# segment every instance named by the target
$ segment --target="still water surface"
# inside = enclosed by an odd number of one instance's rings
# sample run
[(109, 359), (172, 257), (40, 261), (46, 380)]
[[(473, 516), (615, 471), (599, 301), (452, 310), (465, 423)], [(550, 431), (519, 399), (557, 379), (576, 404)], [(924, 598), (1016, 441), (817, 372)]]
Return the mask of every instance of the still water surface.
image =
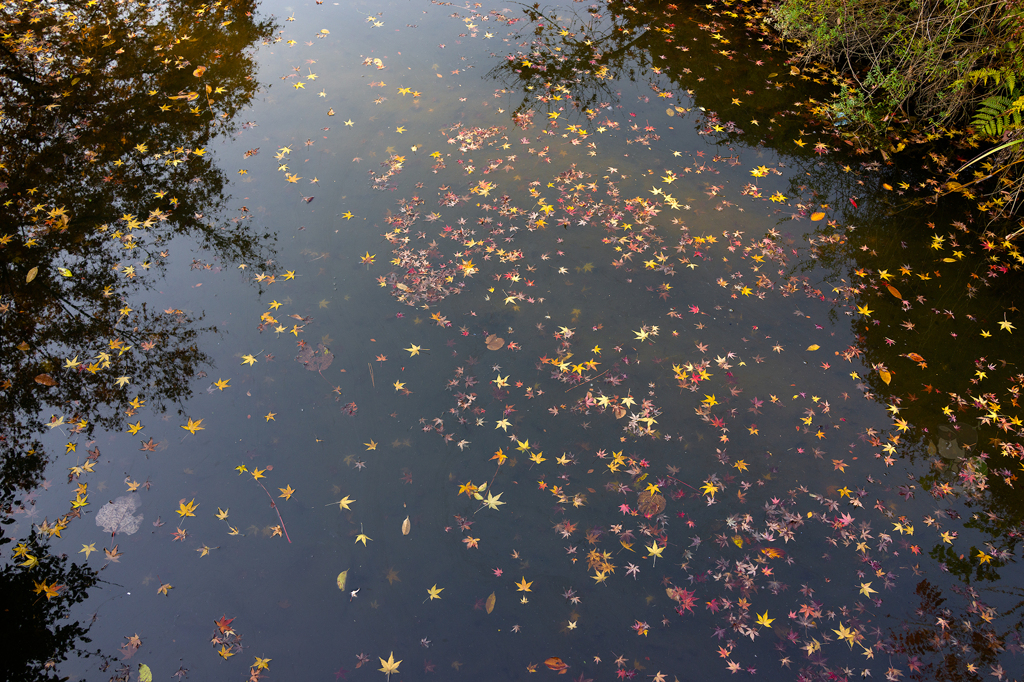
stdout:
[[(959, 679), (1019, 677), (1018, 446), (1017, 248), (985, 235), (962, 205), (905, 202), (930, 194), (927, 171), (859, 156), (801, 112), (833, 84), (827, 71), (791, 66), (785, 52), (691, 5), (644, 11), (622, 3), (455, 4), (421, 1), (240, 6), (169, 3), (139, 18), (130, 4), (103, 7), (137, 35), (114, 37), (135, 47), (117, 62), (115, 38), (88, 44), (107, 66), (72, 103), (82, 141), (64, 129), (60, 149), (28, 141), (4, 189), (23, 228), (7, 249), (6, 343), (9, 458), (47, 453), (45, 474), (8, 473), (13, 523), (5, 527), (8, 575), (28, 576), (27, 610), (61, 603), (88, 633), (53, 645), (72, 649), (55, 671), (75, 679), (139, 679), (141, 662), (158, 678), (451, 679), (520, 679), (563, 672), (577, 679), (697, 680), (756, 674), (783, 679)], [(54, 171), (44, 159), (74, 148), (86, 160)], [(69, 557), (63, 565), (19, 566), (26, 554)], [(88, 105), (109, 112), (90, 133)], [(53, 245), (44, 263), (32, 239)], [(99, 573), (72, 577), (72, 561)]]

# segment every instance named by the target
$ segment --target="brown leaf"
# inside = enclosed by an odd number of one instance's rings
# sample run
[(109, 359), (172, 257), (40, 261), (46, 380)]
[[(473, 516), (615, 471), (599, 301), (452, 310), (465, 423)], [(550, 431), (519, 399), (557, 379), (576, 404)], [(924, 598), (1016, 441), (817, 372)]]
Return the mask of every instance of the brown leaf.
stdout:
[(323, 343), (319, 343), (315, 350), (309, 345), (303, 346), (295, 359), (304, 365), (310, 371), (316, 371), (321, 373), (329, 367), (333, 361), (334, 355)]
[(558, 671), (558, 674), (565, 674), (569, 667), (563, 660), (558, 657), (550, 657), (544, 661), (544, 665), (551, 670)]
[(505, 340), (499, 337), (495, 334), (491, 334), (485, 339), (486, 347), (490, 350), (495, 351), (500, 349), (505, 346)]
[(485, 602), (485, 609), (487, 614), (492, 613), (495, 605), (496, 600), (496, 596), (493, 591), (487, 598)]
[(35, 377), (35, 382), (47, 386), (54, 386), (58, 384), (49, 374), (45, 374), (40, 374)]
[(661, 513), (665, 509), (666, 503), (666, 499), (661, 495), (648, 490), (639, 493), (638, 502), (638, 511), (648, 518)]

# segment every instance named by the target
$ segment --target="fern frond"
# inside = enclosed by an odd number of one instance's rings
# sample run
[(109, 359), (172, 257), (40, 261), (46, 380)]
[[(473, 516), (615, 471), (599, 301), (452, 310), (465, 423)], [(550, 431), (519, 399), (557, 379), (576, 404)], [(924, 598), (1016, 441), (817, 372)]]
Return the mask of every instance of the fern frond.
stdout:
[(1005, 96), (993, 95), (981, 102), (972, 122), (986, 136), (995, 138), (1002, 137), (1007, 130), (1022, 127), (1022, 109), (1021, 105), (1024, 98), (1019, 98), (1015, 101)]

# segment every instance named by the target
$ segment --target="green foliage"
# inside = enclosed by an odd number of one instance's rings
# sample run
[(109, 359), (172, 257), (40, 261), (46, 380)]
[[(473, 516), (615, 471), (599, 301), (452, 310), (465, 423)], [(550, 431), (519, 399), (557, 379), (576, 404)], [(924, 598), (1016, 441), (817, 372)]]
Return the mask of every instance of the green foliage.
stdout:
[(982, 133), (988, 137), (999, 138), (1012, 128), (1020, 128), (1022, 124), (1021, 117), (1021, 104), (1024, 103), (1024, 97), (1012, 102), (1009, 97), (998, 95), (993, 95), (982, 102), (972, 121), (973, 125), (979, 128)]
[(994, 85), (998, 86), (1005, 83), (1007, 91), (1014, 92), (1016, 81), (1016, 72), (1005, 67), (1002, 68), (984, 68), (975, 70), (968, 73), (965, 78), (959, 81), (954, 85), (958, 85), (968, 80), (975, 85), (979, 80), (987, 87), (990, 77)]
[(1024, 123), (1024, 97), (1014, 98), (1024, 78), (1024, 11), (1019, 4), (982, 0), (778, 0), (770, 12), (770, 23), (784, 38), (795, 42), (804, 60), (829, 63), (853, 75), (857, 85), (844, 88), (824, 110), (835, 121), (847, 124), (852, 134), (894, 140), (893, 149), (902, 149), (906, 131), (899, 124), (945, 128), (974, 125), (978, 137), (998, 139), (1002, 143), (966, 164), (961, 171), (986, 158), (992, 159), (967, 184), (951, 183), (949, 189), (974, 199), (972, 186), (986, 181), (990, 186), (978, 210), (987, 211), (993, 220), (1012, 216), (1024, 202)]
[(840, 105), (849, 121), (882, 134), (886, 123), (895, 116), (911, 116), (936, 125), (966, 124), (978, 109), (978, 104), (999, 93), (1012, 92), (1024, 75), (1024, 48), (1019, 37), (1024, 31), (1024, 13), (1011, 3), (993, 3), (980, 0), (923, 3), (907, 0), (780, 0), (771, 13), (772, 24), (786, 38), (798, 42), (803, 58), (830, 62), (857, 75), (860, 97), (844, 99)]

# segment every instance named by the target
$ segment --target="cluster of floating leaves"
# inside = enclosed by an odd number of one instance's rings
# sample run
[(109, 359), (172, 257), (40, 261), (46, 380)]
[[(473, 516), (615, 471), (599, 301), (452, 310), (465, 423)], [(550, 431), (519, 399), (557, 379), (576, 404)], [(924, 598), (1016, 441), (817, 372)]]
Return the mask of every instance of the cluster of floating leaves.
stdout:
[(390, 287), (392, 295), (400, 302), (413, 306), (423, 303), (435, 303), (449, 296), (460, 292), (463, 283), (455, 281), (459, 270), (449, 261), (445, 261), (433, 242), (427, 248), (415, 249), (409, 246), (410, 238), (401, 236), (421, 217), (417, 208), (424, 200), (401, 201), (398, 214), (387, 216), (387, 223), (396, 227), (386, 235), (389, 242), (397, 247), (393, 251), (395, 257), (392, 262), (398, 267), (388, 275), (378, 279), (379, 285)]

